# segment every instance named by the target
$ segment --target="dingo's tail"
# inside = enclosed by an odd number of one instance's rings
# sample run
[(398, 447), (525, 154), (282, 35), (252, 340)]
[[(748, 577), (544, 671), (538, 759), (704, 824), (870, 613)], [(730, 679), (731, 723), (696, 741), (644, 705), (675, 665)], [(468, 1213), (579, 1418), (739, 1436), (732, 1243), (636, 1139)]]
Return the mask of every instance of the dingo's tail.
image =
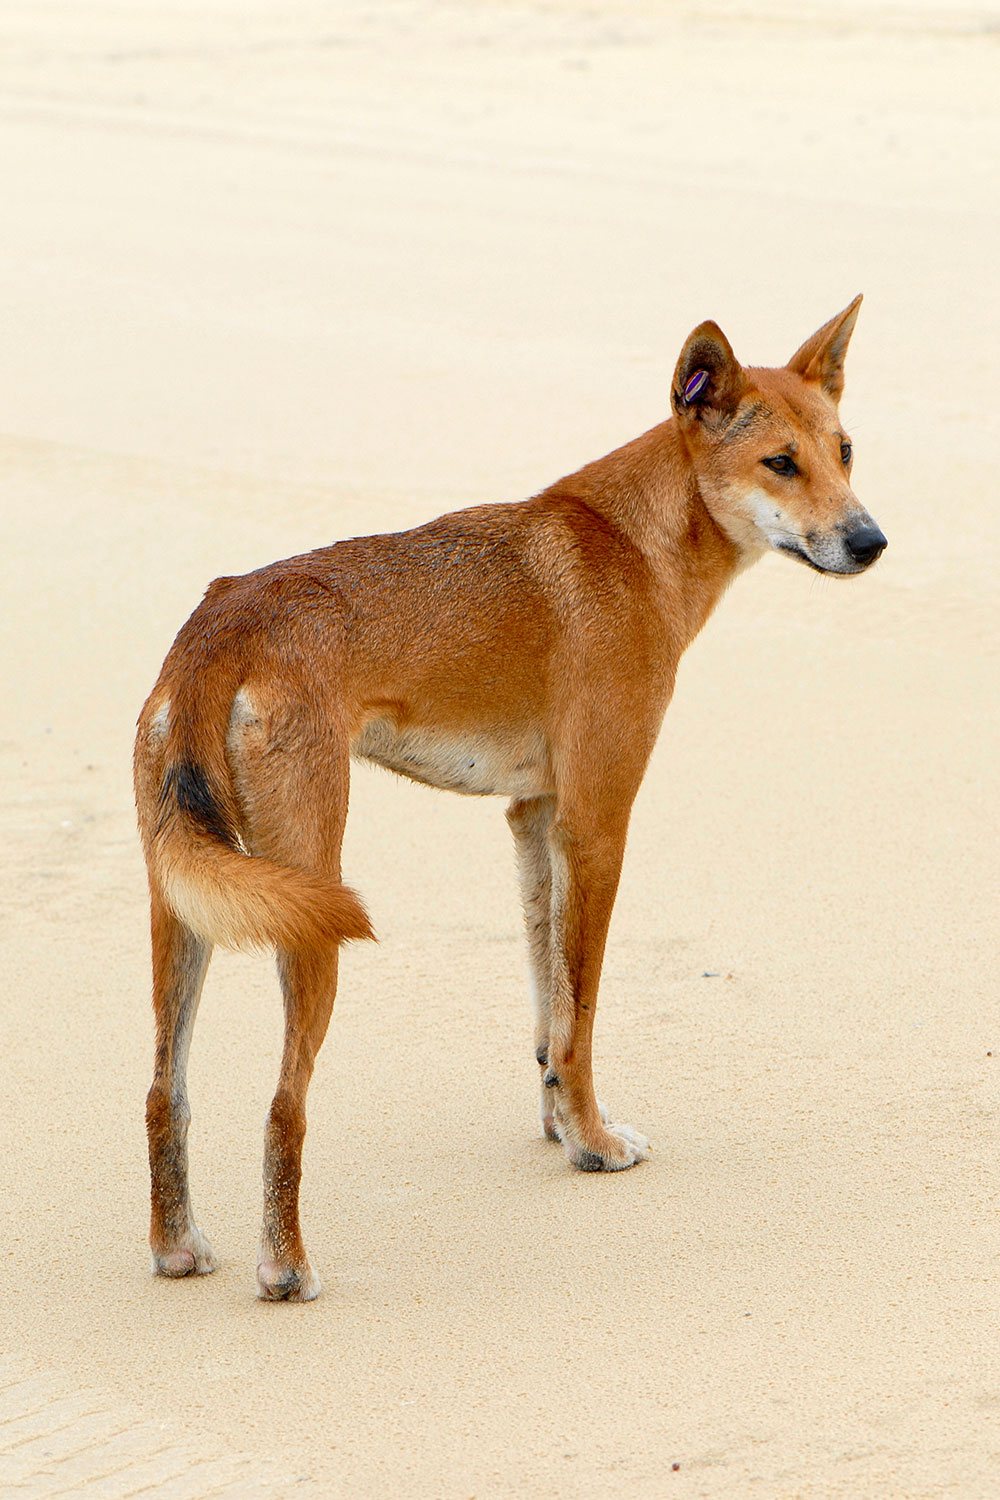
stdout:
[(191, 676), (174, 694), (160, 754), (149, 754), (153, 746), (149, 720), (136, 746), (136, 776), (140, 821), (151, 879), (179, 921), (203, 939), (235, 949), (276, 947), (291, 951), (375, 936), (359, 895), (333, 876), (249, 854), (240, 835), (240, 818), (224, 741), (234, 685), (199, 678), (196, 688), (185, 689)]

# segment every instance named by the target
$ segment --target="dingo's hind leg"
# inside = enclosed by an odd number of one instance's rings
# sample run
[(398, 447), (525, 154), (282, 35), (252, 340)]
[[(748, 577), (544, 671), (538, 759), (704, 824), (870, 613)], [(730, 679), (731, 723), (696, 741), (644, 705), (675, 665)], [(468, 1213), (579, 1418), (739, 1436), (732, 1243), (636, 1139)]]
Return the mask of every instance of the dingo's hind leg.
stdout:
[[(264, 1214), (257, 1270), (258, 1295), (267, 1300), (310, 1301), (319, 1294), (320, 1282), (307, 1257), (298, 1220), (302, 1151), (306, 1128), (306, 1096), (316, 1059), (331, 1019), (337, 987), (339, 944), (327, 940), (277, 952), (278, 970), (284, 1001), (284, 1043), (279, 1079), (267, 1119), (264, 1156)], [(252, 849), (281, 863), (341, 879), (340, 851), (346, 819), (349, 785), (349, 761), (346, 740), (334, 725), (302, 713), (267, 724), (249, 719), (238, 743), (231, 741)]]
[[(528, 947), (529, 967), (535, 1015), (535, 1054), (543, 1080), (548, 1065), (553, 979), (551, 940), (552, 881), (548, 834), (554, 813), (555, 801), (550, 796), (512, 801), (506, 813), (514, 837)], [(550, 1139), (559, 1141), (553, 1110), (552, 1093), (540, 1082), (540, 1115), (543, 1132)]]
[(193, 1220), (188, 1183), (187, 1136), (190, 1114), (186, 1084), (186, 1070), (192, 1032), (212, 946), (196, 936), (172, 914), (154, 886), (151, 890), (151, 917), (153, 964), (153, 999), (156, 1027), (154, 1077), (145, 1103), (151, 1179), (151, 1220), (150, 1239), (154, 1272), (173, 1278), (214, 1271), (216, 1262), (210, 1245)]
[(302, 1150), (306, 1128), (305, 1101), (317, 1054), (325, 1036), (332, 1013), (336, 991), (339, 950), (335, 944), (314, 953), (279, 953), (278, 964), (285, 1004), (285, 1041), (278, 1086), (269, 1111), (265, 1137), (264, 1172), (264, 1214), (257, 1274), (258, 1294), (266, 1300), (310, 1301), (318, 1295), (321, 1284), (308, 1259), (301, 1236), (298, 1205)]

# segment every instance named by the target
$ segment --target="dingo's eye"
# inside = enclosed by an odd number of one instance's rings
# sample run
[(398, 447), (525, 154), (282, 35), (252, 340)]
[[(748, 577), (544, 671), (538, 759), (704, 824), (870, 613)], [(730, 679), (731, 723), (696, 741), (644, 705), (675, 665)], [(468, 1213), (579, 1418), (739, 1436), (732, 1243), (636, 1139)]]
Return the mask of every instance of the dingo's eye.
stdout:
[(762, 463), (777, 474), (789, 476), (798, 472), (795, 462), (790, 455), (783, 454), (763, 459)]
[(841, 443), (841, 455), (842, 463), (846, 466), (850, 463), (852, 456), (852, 444), (846, 441)]

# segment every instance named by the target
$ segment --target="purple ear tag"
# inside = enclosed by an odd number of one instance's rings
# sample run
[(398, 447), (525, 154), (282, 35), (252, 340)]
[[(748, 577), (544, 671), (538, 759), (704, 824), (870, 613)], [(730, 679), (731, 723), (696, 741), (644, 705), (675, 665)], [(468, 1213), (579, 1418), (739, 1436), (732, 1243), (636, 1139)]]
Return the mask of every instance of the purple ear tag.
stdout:
[(685, 401), (691, 402), (701, 394), (709, 382), (710, 376), (707, 370), (698, 370), (691, 377), (685, 385), (683, 394)]

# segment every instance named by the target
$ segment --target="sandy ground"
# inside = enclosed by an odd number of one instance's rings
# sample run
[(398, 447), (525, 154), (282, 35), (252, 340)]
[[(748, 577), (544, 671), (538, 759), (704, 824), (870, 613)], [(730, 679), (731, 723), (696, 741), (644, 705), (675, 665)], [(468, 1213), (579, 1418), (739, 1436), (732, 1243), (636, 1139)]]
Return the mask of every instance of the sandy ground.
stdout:
[[(997, 1178), (997, 458), (1000, 5), (670, 5), (152, 0), (127, 5), (7, 1), (0, 11), (3, 705), (3, 1321), (0, 1343), (0, 1494), (21, 1497), (322, 1497), (421, 1500), (582, 1497), (989, 1497), (1000, 1493)], [(270, 964), (221, 954), (210, 974), (192, 1061), (194, 1198), (222, 1260), (216, 1276), (174, 1284), (148, 1275), (143, 1105), (151, 1054), (145, 897), (128, 774), (133, 720), (171, 638), (209, 580), (352, 533), (405, 526), (467, 502), (521, 497), (662, 418), (678, 346), (697, 320), (716, 316), (748, 362), (778, 363), (860, 289), (868, 295), (849, 360), (844, 412), (857, 444), (856, 486), (892, 544), (872, 575), (837, 585), (774, 557), (740, 579), (690, 654), (636, 813), (597, 1019), (600, 1093), (655, 1141), (652, 1161), (616, 1178), (577, 1175), (536, 1135), (534, 1070), (514, 871), (501, 807), (357, 773), (345, 869), (369, 900), (382, 944), (346, 954), (338, 1011), (312, 1090), (304, 1199), (307, 1237), (327, 1290), (311, 1307), (261, 1306), (252, 1296), (263, 1116), (275, 1076), (281, 1015)]]

